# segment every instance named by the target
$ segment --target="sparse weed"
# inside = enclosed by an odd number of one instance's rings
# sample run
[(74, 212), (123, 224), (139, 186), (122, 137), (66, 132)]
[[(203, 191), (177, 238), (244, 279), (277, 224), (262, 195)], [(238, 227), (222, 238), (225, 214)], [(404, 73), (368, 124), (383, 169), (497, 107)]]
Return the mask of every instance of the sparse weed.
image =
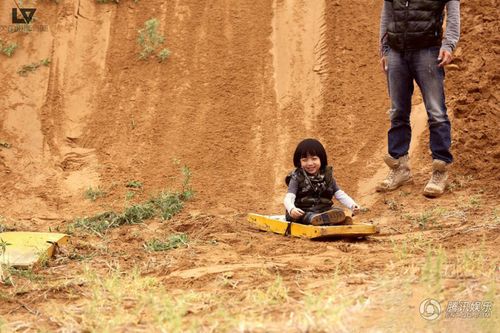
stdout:
[(135, 196), (135, 192), (127, 191), (125, 195), (126, 199), (126, 200), (130, 200), (134, 198)]
[(16, 72), (21, 76), (26, 76), (30, 73), (33, 72), (41, 66), (49, 66), (50, 62), (50, 59), (46, 58), (47, 59), (43, 59), (39, 62), (37, 63), (27, 64), (29, 65), (24, 65)]
[(143, 187), (143, 183), (139, 181), (135, 180), (127, 182), (126, 187), (131, 188), (141, 188)]
[(424, 253), (429, 246), (431, 241), (424, 236), (420, 232), (416, 235), (407, 235), (404, 239), (400, 241), (396, 241), (391, 239), (393, 250), (398, 260), (402, 261), (406, 259), (411, 255), (417, 254)]
[[(71, 226), (77, 228), (96, 233), (101, 236), (110, 228), (120, 226), (115, 222), (118, 220), (118, 216), (115, 212), (107, 211), (96, 215), (92, 217), (79, 218), (74, 221)], [(71, 229), (66, 232), (72, 234)]]
[(166, 221), (182, 210), (184, 202), (191, 198), (194, 195), (190, 185), (190, 178), (191, 174), (188, 167), (183, 167), (182, 171), (184, 179), (182, 184), (183, 188), (182, 192), (177, 192), (163, 191), (157, 196), (142, 204), (137, 204), (126, 208), (124, 212), (120, 214), (112, 211), (107, 211), (91, 217), (77, 218), (68, 228), (67, 232), (71, 234), (74, 228), (80, 228), (95, 233), (101, 237), (108, 229), (117, 227), (126, 224), (138, 224), (148, 219), (158, 215)]
[(0, 238), (0, 255), (3, 255), (6, 251), (7, 246), (11, 245), (11, 244), (7, 242)]
[(158, 53), (159, 62), (163, 62), (165, 60), (169, 57), (171, 53), (169, 49), (165, 48)]
[(7, 286), (11, 286), (15, 285), (14, 282), (14, 281), (10, 272), (10, 266), (3, 264), (0, 263), (0, 284), (3, 284)]
[[(71, 323), (73, 331), (110, 332), (122, 331), (125, 327), (129, 329), (150, 328), (161, 328), (161, 331), (169, 332), (200, 331), (191, 321), (184, 318), (195, 303), (202, 304), (209, 301), (202, 293), (187, 292), (177, 296), (169, 294), (164, 285), (154, 277), (142, 276), (138, 269), (134, 269), (130, 272), (123, 272), (118, 269), (113, 270), (110, 274), (105, 276), (87, 268), (84, 274), (84, 278), (90, 290), (88, 301), (82, 304), (52, 311), (54, 317), (61, 323)], [(76, 322), (75, 318), (82, 318)]]
[(299, 315), (297, 319), (299, 325), (308, 328), (300, 331), (317, 331), (322, 332), (333, 331), (337, 331), (336, 326), (341, 325), (343, 316), (349, 306), (354, 301), (343, 298), (339, 292), (339, 279), (336, 271), (333, 282), (322, 291), (318, 292), (307, 292), (302, 303), (303, 311), (298, 311)]
[(175, 192), (163, 191), (157, 196), (149, 200), (159, 210), (161, 218), (164, 220), (168, 220), (172, 218), (176, 214), (182, 210), (183, 206), (184, 197), (179, 193)]
[(233, 273), (231, 272), (226, 272), (222, 274), (219, 277), (220, 284), (224, 287), (230, 287), (233, 289), (235, 289), (239, 283), (239, 281), (233, 279)]
[(443, 268), (446, 263), (447, 258), (444, 250), (440, 247), (437, 249), (428, 248), (427, 252), (426, 257), (424, 265), (421, 270), (421, 279), (427, 287), (431, 293), (431, 294), (436, 295), (440, 293), (442, 289), (442, 274)]
[(98, 187), (95, 189), (91, 187), (90, 187), (85, 191), (84, 196), (85, 198), (91, 201), (94, 201), (99, 198), (107, 196), (106, 195), (106, 194), (103, 190)]
[[(158, 33), (159, 21), (154, 18), (148, 20), (144, 23), (144, 27), (138, 31), (138, 38), (137, 42), (141, 48), (141, 50), (139, 54), (139, 58), (143, 60), (149, 58), (164, 42), (164, 37)], [(157, 56), (160, 62), (164, 61), (169, 56), (171, 52), (166, 47), (159, 52)]]
[(498, 209), (496, 208), (494, 208), (492, 214), (492, 221), (496, 224), (500, 224), (500, 214)]
[(282, 278), (278, 275), (274, 281), (265, 291), (259, 290), (251, 293), (253, 299), (257, 304), (270, 305), (282, 304), (288, 300), (288, 289), (283, 282)]
[(2, 53), (8, 57), (12, 57), (12, 56), (15, 52), (15, 51), (18, 47), (17, 43), (13, 42), (11, 42), (7, 43), (0, 39), (0, 53)]
[(418, 227), (422, 230), (428, 228), (429, 224), (433, 224), (436, 220), (436, 216), (434, 214), (432, 210), (431, 210), (418, 214), (414, 215), (410, 214), (405, 214), (403, 217), (407, 220), (408, 220), (413, 224)]
[(9, 272), (11, 276), (21, 277), (26, 279), (32, 282), (42, 281), (43, 280), (43, 276), (35, 273), (32, 268), (20, 269), (12, 267), (9, 267)]
[(469, 202), (469, 207), (473, 209), (476, 209), (480, 207), (482, 203), (481, 196), (479, 195), (474, 195), (470, 197)]
[(73, 223), (74, 227), (90, 231), (102, 236), (108, 229), (118, 227), (122, 225), (138, 224), (154, 216), (155, 211), (152, 205), (148, 203), (141, 205), (134, 205), (127, 208), (123, 213), (119, 214), (112, 211), (105, 212), (91, 217), (79, 218)]
[(157, 239), (153, 239), (149, 241), (144, 244), (144, 248), (148, 251), (165, 251), (169, 250), (174, 249), (188, 245), (188, 238), (186, 234), (180, 233), (182, 234), (176, 234), (169, 237), (166, 241), (162, 241)]
[(133, 205), (125, 210), (123, 214), (119, 217), (119, 221), (120, 225), (125, 224), (138, 224), (143, 222), (143, 221), (153, 217), (155, 213), (154, 207), (149, 203), (147, 203), (140, 205), (142, 204)]
[(118, 4), (119, 2), (119, 0), (96, 0), (97, 3), (104, 4), (112, 2)]
[(392, 199), (384, 199), (384, 204), (388, 205), (389, 210), (396, 211), (398, 211), (400, 209), (401, 205), (396, 201)]
[(453, 191), (460, 190), (464, 188), (473, 180), (473, 176), (469, 175), (467, 176), (461, 176), (456, 178), (448, 184), (448, 189), (453, 192)]

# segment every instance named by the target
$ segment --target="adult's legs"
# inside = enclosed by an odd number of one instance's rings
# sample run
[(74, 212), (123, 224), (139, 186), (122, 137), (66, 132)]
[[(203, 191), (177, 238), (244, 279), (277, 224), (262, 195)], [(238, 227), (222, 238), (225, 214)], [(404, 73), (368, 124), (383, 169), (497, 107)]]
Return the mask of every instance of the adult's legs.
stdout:
[(425, 106), (428, 116), (428, 121), (430, 133), (430, 145), (433, 159), (451, 163), (453, 158), (450, 152), (451, 140), (451, 125), (447, 113), (447, 109), (445, 104), (444, 83), (444, 69), (438, 66), (439, 47), (433, 47), (414, 52), (411, 61), (411, 68), (416, 81), (421, 90)]
[(387, 75), (389, 91), (391, 102), (390, 118), (391, 122), (391, 127), (388, 133), (388, 151), (390, 156), (396, 159), (407, 154), (409, 149), (411, 138), (410, 113), (411, 111), (411, 98), (414, 90), (413, 79), (408, 61), (408, 54), (401, 53), (391, 49), (388, 55), (388, 68)]
[(384, 157), (384, 161), (389, 166), (390, 171), (386, 178), (376, 187), (376, 190), (382, 192), (394, 190), (411, 180), (411, 175), (408, 163), (408, 151), (410, 146), (411, 136), (410, 116), (411, 108), (411, 99), (414, 89), (413, 82), (413, 78), (408, 61), (409, 57), (408, 53), (401, 53), (391, 49), (388, 55), (388, 66), (387, 76), (391, 105), (390, 115), (391, 123), (391, 127), (388, 133), (388, 149), (389, 155)]

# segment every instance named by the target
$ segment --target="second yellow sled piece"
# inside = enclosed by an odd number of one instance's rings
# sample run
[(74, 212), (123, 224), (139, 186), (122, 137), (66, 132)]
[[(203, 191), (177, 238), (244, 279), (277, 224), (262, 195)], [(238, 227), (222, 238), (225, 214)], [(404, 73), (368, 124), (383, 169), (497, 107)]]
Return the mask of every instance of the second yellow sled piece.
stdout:
[(56, 247), (67, 243), (69, 236), (58, 233), (30, 232), (5, 232), (0, 234), (0, 243), (2, 247), (0, 250), (0, 263), (16, 267), (27, 267), (31, 266), (44, 258), (48, 258), (52, 256)]

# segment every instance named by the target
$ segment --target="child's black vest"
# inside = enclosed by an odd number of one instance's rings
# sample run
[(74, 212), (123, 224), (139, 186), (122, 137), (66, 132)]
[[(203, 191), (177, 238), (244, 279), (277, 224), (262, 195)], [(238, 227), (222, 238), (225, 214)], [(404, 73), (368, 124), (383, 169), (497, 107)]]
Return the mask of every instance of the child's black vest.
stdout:
[(304, 170), (300, 168), (297, 168), (287, 175), (285, 179), (286, 184), (288, 185), (292, 177), (296, 178), (298, 182), (298, 190), (296, 194), (295, 205), (298, 208), (306, 212), (322, 212), (332, 208), (333, 189), (332, 185), (333, 179), (333, 170), (331, 166), (327, 166), (324, 172), (317, 176), (308, 176)]
[(392, 3), (392, 21), (388, 23), (387, 40), (390, 47), (396, 50), (401, 51), (409, 49), (418, 49), (441, 45), (443, 31), (442, 27), (443, 23), (443, 12), (445, 5), (450, 0), (384, 0)]

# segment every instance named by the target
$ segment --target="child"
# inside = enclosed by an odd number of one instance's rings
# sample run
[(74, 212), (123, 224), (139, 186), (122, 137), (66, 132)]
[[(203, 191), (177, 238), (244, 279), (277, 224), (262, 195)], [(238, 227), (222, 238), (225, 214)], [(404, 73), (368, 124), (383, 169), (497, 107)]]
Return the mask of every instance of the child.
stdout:
[(359, 207), (354, 200), (338, 187), (333, 176), (333, 168), (328, 165), (326, 152), (323, 146), (318, 140), (312, 139), (305, 139), (299, 143), (294, 153), (293, 160), (295, 168), (286, 178), (286, 183), (288, 186), (288, 192), (284, 199), (284, 204), (287, 212), (286, 217), (287, 221), (297, 222), (305, 224), (322, 225), (338, 224), (343, 223), (346, 219), (345, 215), (342, 209), (337, 207), (332, 207), (332, 198), (334, 197), (355, 214), (359, 212)]

